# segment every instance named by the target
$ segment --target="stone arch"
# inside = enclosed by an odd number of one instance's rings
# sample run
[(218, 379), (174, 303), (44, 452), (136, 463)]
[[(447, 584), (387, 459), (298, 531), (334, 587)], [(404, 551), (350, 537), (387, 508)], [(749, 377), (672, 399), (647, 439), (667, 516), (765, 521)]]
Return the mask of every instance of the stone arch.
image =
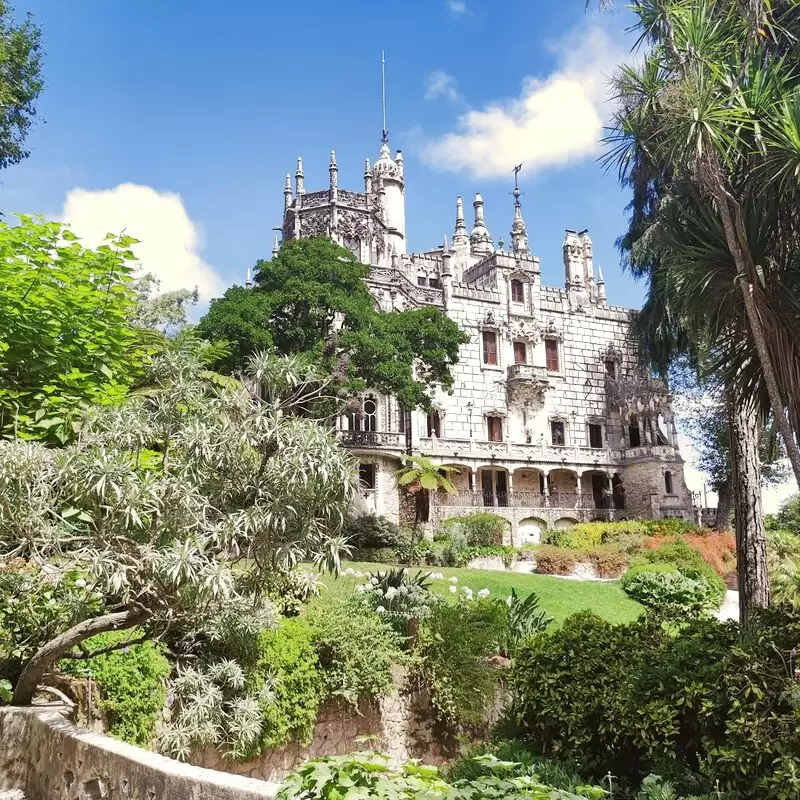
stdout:
[(547, 528), (547, 524), (545, 520), (535, 517), (528, 517), (519, 521), (518, 526), (518, 534), (519, 544), (538, 544), (541, 540), (542, 534)]
[(577, 519), (570, 517), (561, 517), (555, 521), (553, 527), (557, 530), (567, 530), (571, 528), (578, 523)]

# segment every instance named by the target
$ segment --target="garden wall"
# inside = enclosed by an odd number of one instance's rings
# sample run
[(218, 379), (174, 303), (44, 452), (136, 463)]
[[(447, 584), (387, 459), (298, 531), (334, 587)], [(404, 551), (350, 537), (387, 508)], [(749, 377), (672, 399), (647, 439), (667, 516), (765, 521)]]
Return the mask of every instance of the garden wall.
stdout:
[(75, 726), (63, 716), (66, 707), (56, 704), (29, 708), (0, 707), (0, 790), (21, 790), (29, 800), (116, 800), (121, 797), (142, 800), (250, 800), (274, 798), (277, 785), (181, 763)]
[(312, 742), (305, 748), (294, 742), (280, 749), (268, 751), (252, 761), (237, 763), (223, 758), (218, 751), (213, 750), (196, 753), (190, 761), (200, 766), (224, 770), (262, 780), (279, 782), (299, 765), (310, 759), (322, 756), (346, 754), (371, 749), (386, 753), (395, 767), (409, 758), (417, 758), (428, 764), (439, 765), (452, 754), (457, 743), (433, 722), (433, 713), (428, 695), (414, 690), (402, 679), (398, 679), (395, 689), (375, 706), (364, 705), (358, 712), (345, 704), (329, 703), (323, 707), (318, 717)]

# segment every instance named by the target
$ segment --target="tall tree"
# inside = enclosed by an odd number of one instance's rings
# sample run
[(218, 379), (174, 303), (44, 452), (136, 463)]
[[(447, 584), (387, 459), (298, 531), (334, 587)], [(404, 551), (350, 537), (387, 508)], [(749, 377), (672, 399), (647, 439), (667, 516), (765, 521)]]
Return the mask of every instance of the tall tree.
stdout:
[(41, 59), (42, 55), (41, 31), (29, 14), (20, 24), (14, 19), (13, 8), (6, 0), (0, 0), (0, 170), (22, 161), (29, 154), (24, 145), (36, 114), (35, 103), (43, 88)]
[(452, 385), (451, 367), (457, 362), (459, 347), (468, 340), (457, 324), (436, 308), (422, 308), (390, 313), (379, 311), (365, 283), (369, 267), (355, 261), (351, 252), (324, 238), (288, 240), (273, 260), (256, 262), (253, 289), (234, 287), (212, 303), (208, 313), (198, 324), (200, 334), (211, 340), (227, 340), (231, 345), (230, 356), (219, 366), (230, 372), (240, 371), (252, 353), (270, 349), (284, 355), (299, 355), (339, 379), (342, 390), (349, 393), (369, 388), (395, 396), (406, 410), (430, 405), (430, 387), (437, 384), (447, 389)]
[(758, 507), (747, 503), (760, 479), (757, 471), (758, 440), (739, 438), (757, 436), (766, 411), (770, 411), (800, 482), (800, 452), (797, 447), (800, 348), (795, 326), (800, 308), (797, 250), (800, 238), (796, 212), (799, 172), (793, 172), (800, 146), (799, 129), (791, 112), (797, 92), (795, 39), (798, 17), (788, 3), (774, 3), (767, 16), (763, 4), (753, 2), (742, 13), (739, 5), (721, 0), (640, 0), (632, 5), (642, 42), (651, 46), (641, 65), (622, 67), (614, 81), (619, 104), (609, 139), (613, 147), (608, 160), (619, 165), (621, 180), (633, 190), (630, 227), (620, 244), (634, 273), (649, 279), (648, 299), (638, 322), (646, 350), (658, 362), (689, 351), (706, 375), (713, 375), (735, 401), (728, 403), (738, 509), (737, 530), (743, 615), (768, 599), (763, 551), (763, 522)]

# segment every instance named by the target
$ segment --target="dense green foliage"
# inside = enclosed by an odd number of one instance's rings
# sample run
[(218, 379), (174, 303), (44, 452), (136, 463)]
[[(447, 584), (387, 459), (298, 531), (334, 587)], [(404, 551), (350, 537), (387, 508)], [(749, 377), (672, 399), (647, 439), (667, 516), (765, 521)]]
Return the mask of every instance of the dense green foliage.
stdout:
[(468, 340), (458, 326), (438, 309), (422, 308), (390, 313), (377, 311), (365, 282), (368, 267), (355, 261), (351, 252), (324, 238), (285, 241), (278, 255), (269, 261), (257, 261), (254, 272), (255, 287), (250, 290), (234, 287), (214, 301), (197, 328), (205, 338), (231, 342), (230, 354), (218, 365), (230, 373), (243, 370), (250, 355), (263, 350), (303, 357), (333, 378), (339, 389), (347, 394), (368, 388), (396, 397), (402, 408), (430, 407), (430, 386), (439, 385), (446, 389), (452, 385), (451, 367), (457, 362), (459, 347)]
[(301, 797), (310, 800), (340, 800), (344, 797), (370, 798), (376, 800), (432, 800), (444, 798), (451, 800), (487, 800), (498, 798), (513, 800), (599, 800), (605, 796), (603, 788), (587, 785), (577, 786), (571, 791), (543, 783), (537, 773), (525, 769), (513, 762), (500, 761), (492, 756), (475, 756), (482, 764), (482, 770), (472, 778), (459, 778), (443, 779), (436, 768), (411, 762), (405, 763), (398, 772), (389, 770), (387, 757), (374, 753), (361, 753), (350, 756), (321, 758), (309, 762), (301, 767), (284, 781), (277, 796), (279, 800), (290, 800)]
[(0, 224), (0, 377), (0, 438), (18, 436), (64, 442), (74, 437), (90, 404), (109, 405), (121, 402), (134, 378), (141, 372), (144, 356), (137, 333), (129, 321), (135, 305), (135, 294), (131, 286), (134, 257), (129, 247), (136, 241), (128, 236), (111, 237), (96, 250), (82, 248), (75, 235), (64, 225), (21, 216), (19, 225)]
[(263, 683), (265, 675), (270, 676), (274, 697), (263, 709), (264, 729), (260, 743), (262, 748), (279, 747), (294, 738), (304, 745), (310, 743), (323, 693), (323, 687), (318, 668), (318, 657), (314, 645), (314, 630), (304, 618), (283, 619), (276, 629), (262, 632), (260, 639), (260, 651), (255, 680), (257, 689)]
[(317, 655), (324, 693), (326, 697), (340, 698), (357, 708), (360, 702), (378, 700), (388, 692), (392, 685), (392, 668), (404, 660), (401, 637), (386, 619), (375, 611), (354, 600), (317, 609), (309, 616), (313, 628), (312, 639)]
[(637, 563), (664, 563), (673, 565), (679, 569), (683, 574), (693, 578), (702, 577), (708, 584), (713, 592), (712, 597), (716, 599), (717, 603), (721, 602), (725, 594), (726, 588), (724, 582), (713, 568), (702, 557), (697, 551), (688, 545), (685, 541), (677, 540), (678, 541), (661, 543), (657, 548), (643, 550), (637, 557)]
[[(146, 748), (153, 736), (157, 719), (164, 706), (166, 695), (165, 682), (172, 668), (161, 645), (151, 642), (144, 642), (93, 657), (90, 661), (66, 660), (59, 666), (73, 676), (83, 676), (89, 673), (100, 689), (99, 706), (106, 715), (109, 735)], [(97, 650), (137, 639), (137, 632), (134, 630), (101, 634), (86, 641), (87, 647)]]
[(730, 797), (751, 800), (790, 798), (797, 792), (800, 769), (800, 744), (795, 733), (800, 696), (794, 664), (796, 643), (800, 640), (800, 618), (782, 611), (760, 613), (747, 629), (703, 619), (670, 630), (648, 618), (629, 625), (613, 626), (588, 613), (573, 616), (560, 629), (533, 639), (520, 653), (514, 664), (515, 713), (521, 732), (535, 752), (558, 758), (575, 759), (598, 778), (608, 771), (633, 784), (650, 772), (666, 776), (683, 792), (711, 792), (717, 779)]
[(20, 162), (29, 155), (24, 145), (36, 114), (35, 103), (44, 86), (41, 63), (42, 51), (41, 32), (29, 14), (21, 24), (14, 21), (12, 8), (6, 0), (0, 0), (0, 111), (0, 170)]
[(719, 609), (720, 597), (705, 578), (696, 572), (693, 576), (680, 571), (671, 564), (663, 562), (650, 565), (642, 565), (625, 574), (620, 584), (628, 594), (654, 612), (683, 617), (707, 613)]
[(510, 526), (507, 520), (492, 513), (477, 513), (444, 520), (441, 524), (443, 531), (450, 535), (462, 534), (468, 547), (482, 547), (502, 545), (504, 536), (509, 530)]

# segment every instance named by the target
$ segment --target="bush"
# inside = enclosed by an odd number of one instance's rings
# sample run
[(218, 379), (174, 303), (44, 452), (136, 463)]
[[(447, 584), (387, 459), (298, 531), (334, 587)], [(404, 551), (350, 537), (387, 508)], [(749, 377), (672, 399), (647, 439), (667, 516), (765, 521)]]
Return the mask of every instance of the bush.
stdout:
[(707, 564), (698, 552), (681, 539), (658, 543), (654, 549), (645, 549), (637, 558), (637, 563), (666, 563), (675, 565), (683, 574), (693, 578), (703, 577), (713, 589), (715, 595), (720, 603), (725, 595), (726, 587), (724, 582), (713, 568)]
[(260, 650), (255, 677), (251, 680), (254, 689), (258, 690), (265, 685), (273, 685), (275, 698), (263, 707), (263, 724), (264, 730), (260, 743), (262, 749), (278, 747), (295, 738), (304, 746), (311, 740), (323, 692), (323, 686), (313, 639), (313, 628), (303, 617), (282, 619), (277, 629), (262, 632), (259, 639)]
[[(153, 738), (157, 718), (164, 706), (166, 695), (165, 682), (170, 672), (170, 665), (160, 645), (152, 642), (145, 642), (94, 657), (87, 661), (64, 659), (59, 665), (69, 675), (84, 677), (88, 669), (100, 690), (98, 705), (106, 714), (109, 735), (132, 744), (145, 747)], [(137, 638), (136, 629), (99, 634), (87, 640), (85, 644), (91, 651), (104, 648)]]
[(372, 550), (382, 548), (399, 548), (403, 543), (403, 536), (399, 527), (384, 517), (376, 515), (367, 515), (348, 520), (344, 533), (349, 538), (348, 545), (355, 551)]
[(599, 547), (586, 552), (587, 559), (596, 569), (600, 578), (616, 578), (624, 573), (628, 565), (628, 557), (625, 552), (613, 547)]
[(421, 674), (431, 693), (433, 706), (440, 721), (453, 725), (480, 725), (486, 721), (487, 712), (494, 701), (500, 678), (499, 670), (486, 663), (489, 657), (500, 652), (505, 642), (508, 622), (508, 606), (502, 601), (491, 598), (477, 598), (473, 600), (460, 599), (456, 604), (440, 603), (432, 607), (429, 615), (421, 621), (417, 653), (421, 662)]
[(385, 695), (392, 686), (392, 666), (403, 661), (402, 639), (386, 620), (377, 613), (355, 600), (315, 609), (310, 619), (313, 627), (312, 638), (318, 657), (324, 696), (342, 698), (356, 708), (361, 700), (374, 701)]
[(409, 620), (422, 618), (429, 613), (430, 607), (439, 600), (430, 590), (430, 573), (419, 570), (413, 574), (404, 567), (367, 574), (365, 583), (359, 585), (355, 588), (361, 597), (361, 604), (383, 616), (401, 634), (406, 635)]
[(547, 545), (541, 545), (535, 550), (536, 566), (536, 571), (542, 574), (557, 575), (567, 575), (571, 574), (579, 560), (578, 555), (575, 550)]
[(687, 615), (691, 616), (706, 613), (719, 608), (721, 599), (705, 578), (701, 576), (692, 577), (677, 570), (672, 571), (666, 570), (651, 571), (643, 570), (633, 574), (627, 573), (622, 580), (622, 588), (633, 598), (649, 608), (670, 615)]
[[(535, 754), (577, 761), (599, 778), (609, 770), (632, 786), (652, 772), (674, 783), (676, 793), (711, 793), (717, 778), (724, 797), (740, 800), (781, 800), (798, 795), (800, 768), (800, 743), (796, 731), (800, 702), (800, 688), (795, 655), (800, 636), (800, 614), (778, 609), (756, 613), (745, 629), (703, 618), (669, 630), (647, 618), (615, 627), (586, 612), (569, 618), (561, 629), (541, 635), (523, 647), (513, 666), (514, 712), (522, 733)], [(653, 574), (670, 575), (678, 573), (662, 571)]]
[(452, 536), (459, 532), (464, 538), (468, 547), (483, 547), (495, 545), (502, 545), (504, 535), (509, 529), (509, 522), (501, 517), (491, 513), (478, 513), (444, 520), (441, 524), (445, 536)]
[(603, 533), (605, 529), (603, 523), (583, 523), (575, 525), (571, 528), (562, 530), (558, 529), (549, 530), (545, 532), (545, 543), (558, 547), (582, 550), (597, 547), (602, 543)]

